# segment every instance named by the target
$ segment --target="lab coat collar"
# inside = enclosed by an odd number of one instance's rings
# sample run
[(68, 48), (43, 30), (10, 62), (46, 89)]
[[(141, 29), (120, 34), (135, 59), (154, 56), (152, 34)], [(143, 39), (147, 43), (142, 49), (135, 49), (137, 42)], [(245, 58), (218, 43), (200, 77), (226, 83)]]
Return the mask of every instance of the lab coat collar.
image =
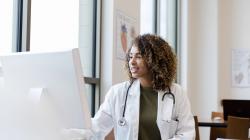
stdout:
[(133, 84), (130, 89), (129, 91), (129, 95), (139, 95), (140, 91), (140, 82), (137, 78), (136, 80), (134, 80)]
[[(173, 83), (170, 88), (172, 93), (175, 94), (176, 90), (176, 88)], [(169, 92), (167, 88), (166, 90), (157, 92), (161, 95), (164, 95), (164, 93)]]
[[(132, 86), (131, 87), (129, 91), (129, 95), (138, 95), (139, 92), (140, 94), (140, 81), (137, 79), (135, 79)], [(176, 90), (176, 86), (175, 88), (174, 83), (170, 88), (172, 93), (175, 94)], [(163, 96), (164, 93), (169, 92), (168, 89), (163, 91), (158, 91), (158, 94), (162, 96)]]

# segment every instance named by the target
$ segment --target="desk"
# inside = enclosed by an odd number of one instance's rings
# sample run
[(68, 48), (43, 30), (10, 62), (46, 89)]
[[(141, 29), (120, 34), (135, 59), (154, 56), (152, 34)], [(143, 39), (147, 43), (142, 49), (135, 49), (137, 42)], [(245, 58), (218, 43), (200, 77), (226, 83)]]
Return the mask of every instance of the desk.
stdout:
[(227, 123), (225, 121), (221, 120), (221, 121), (216, 120), (218, 121), (213, 121), (210, 119), (199, 119), (198, 122), (198, 126), (203, 127), (222, 127), (226, 128), (227, 127)]

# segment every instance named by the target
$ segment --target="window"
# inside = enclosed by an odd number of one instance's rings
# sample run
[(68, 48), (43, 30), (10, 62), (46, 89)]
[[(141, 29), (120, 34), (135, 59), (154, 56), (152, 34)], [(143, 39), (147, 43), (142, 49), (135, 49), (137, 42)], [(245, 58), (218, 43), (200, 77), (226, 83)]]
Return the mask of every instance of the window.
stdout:
[(78, 47), (78, 43), (79, 13), (79, 1), (61, 0), (33, 0), (31, 10), (31, 30), (30, 35), (31, 33), (30, 44), (30, 51), (52, 51), (61, 50)]
[(0, 36), (0, 53), (11, 52), (12, 50), (12, 35), (13, 11), (13, 1), (11, 0), (1, 0), (0, 3)]
[(140, 10), (141, 12), (140, 17), (141, 15), (140, 24), (140, 34), (151, 33), (156, 33), (156, 3), (157, 0), (141, 0), (141, 10)]
[[(163, 38), (171, 45), (176, 52), (179, 59), (180, 57), (180, 49), (178, 49), (177, 38), (177, 21), (178, 1), (174, 0), (141, 0), (141, 22), (140, 20), (141, 25), (140, 34), (148, 33), (152, 33), (160, 35)], [(180, 80), (180, 73), (178, 69), (177, 80), (178, 83)]]
[(99, 106), (100, 101), (99, 88), (100, 79), (99, 78), (99, 68), (100, 64), (99, 60), (100, 54), (100, 47), (98, 46), (99, 42), (98, 36), (99, 36), (97, 29), (99, 29), (100, 24), (96, 22), (98, 22), (100, 17), (100, 13), (97, 12), (100, 10), (100, 1), (94, 0), (80, 0), (80, 4), (79, 25), (79, 47), (81, 54), (85, 79), (87, 89), (89, 97), (89, 101), (91, 101), (91, 111), (92, 115), (94, 115)]
[(142, 0), (141, 3), (141, 27), (140, 32), (141, 34), (148, 33), (154, 33), (159, 35), (165, 39), (172, 47), (176, 49), (177, 45), (176, 41), (177, 29), (177, 1), (175, 0)]
[(176, 37), (177, 33), (177, 11), (176, 0), (158, 0), (158, 13), (159, 11), (158, 17), (158, 21), (159, 21), (157, 33), (165, 39), (173, 48), (177, 49)]
[(53, 51), (62, 50), (79, 47), (83, 69), (83, 74), (85, 78), (86, 87), (89, 104), (91, 109), (92, 115), (94, 115), (96, 108), (99, 104), (99, 60), (99, 49), (97, 46), (97, 38), (96, 29), (98, 25), (96, 22), (97, 7), (98, 5), (97, 0), (82, 0), (78, 1), (64, 0), (33, 0), (31, 9), (30, 46), (30, 51)]

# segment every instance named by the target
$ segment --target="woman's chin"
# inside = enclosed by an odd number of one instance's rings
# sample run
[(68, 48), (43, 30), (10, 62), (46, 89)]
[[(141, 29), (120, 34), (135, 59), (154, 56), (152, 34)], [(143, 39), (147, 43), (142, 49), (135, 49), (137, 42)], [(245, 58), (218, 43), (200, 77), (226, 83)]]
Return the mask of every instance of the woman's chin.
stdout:
[(132, 77), (136, 79), (138, 78), (138, 75), (136, 74), (132, 74)]

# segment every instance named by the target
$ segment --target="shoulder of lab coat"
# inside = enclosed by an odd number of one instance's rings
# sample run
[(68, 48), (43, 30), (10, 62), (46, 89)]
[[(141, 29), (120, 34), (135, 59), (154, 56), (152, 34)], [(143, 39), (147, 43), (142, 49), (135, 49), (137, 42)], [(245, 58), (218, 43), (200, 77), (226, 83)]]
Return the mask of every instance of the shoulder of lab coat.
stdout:
[[(113, 128), (115, 123), (114, 120), (114, 107), (116, 102), (123, 103), (123, 99), (127, 91), (126, 91), (129, 85), (129, 81), (112, 86), (106, 95), (103, 103), (93, 119), (92, 120), (92, 131), (93, 131), (96, 138), (97, 139), (103, 139), (109, 131)], [(171, 88), (171, 90), (175, 96), (176, 103), (175, 104), (175, 111), (174, 116), (178, 119), (179, 123), (176, 132), (175, 137), (174, 135), (173, 140), (183, 139), (192, 140), (194, 139), (195, 133), (194, 123), (193, 116), (190, 109), (190, 104), (187, 96), (182, 89), (178, 84), (173, 84)], [(137, 91), (139, 87), (139, 85), (138, 80), (135, 80), (129, 92), (130, 95), (136, 94), (134, 95), (137, 96), (136, 92), (131, 92), (133, 91)]]
[(190, 102), (186, 93), (181, 86), (177, 84), (173, 84), (172, 89), (176, 99), (175, 108), (176, 108), (175, 113), (176, 116), (179, 122), (176, 134), (174, 138), (172, 139), (175, 140), (181, 139), (194, 140), (195, 138), (195, 127), (193, 115), (191, 111)]

